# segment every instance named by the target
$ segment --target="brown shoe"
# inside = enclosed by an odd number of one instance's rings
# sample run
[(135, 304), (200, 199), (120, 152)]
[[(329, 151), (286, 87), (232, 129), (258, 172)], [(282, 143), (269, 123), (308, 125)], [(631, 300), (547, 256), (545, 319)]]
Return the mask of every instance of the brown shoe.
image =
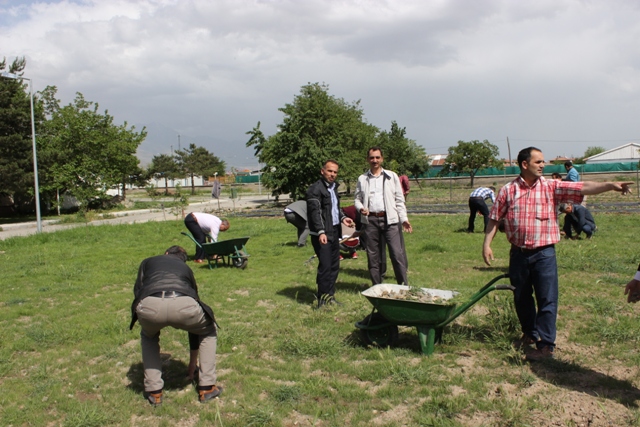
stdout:
[(144, 393), (146, 398), (149, 402), (149, 403), (155, 407), (161, 405), (163, 400), (162, 394), (163, 395), (162, 391), (159, 392), (146, 392)]
[(210, 389), (206, 390), (200, 390), (198, 391), (199, 395), (199, 402), (204, 403), (219, 396), (223, 390), (224, 389), (220, 386), (213, 385)]
[(518, 349), (523, 349), (531, 346), (535, 344), (536, 342), (533, 338), (525, 334), (523, 334), (520, 339), (516, 340), (514, 343), (515, 348)]
[(526, 359), (530, 361), (539, 361), (543, 360), (552, 359), (555, 357), (555, 349), (550, 346), (545, 346), (539, 349), (536, 349), (526, 355)]

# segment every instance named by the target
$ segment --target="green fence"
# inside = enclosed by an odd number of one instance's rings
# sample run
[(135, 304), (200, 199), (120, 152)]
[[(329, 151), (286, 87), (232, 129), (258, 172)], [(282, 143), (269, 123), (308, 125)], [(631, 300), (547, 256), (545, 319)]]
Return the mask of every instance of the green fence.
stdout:
[(237, 175), (235, 179), (235, 183), (256, 183), (260, 182), (260, 176), (258, 175)]
[[(623, 162), (619, 163), (587, 164), (575, 164), (574, 166), (580, 174), (599, 173), (606, 173), (636, 171), (638, 168), (638, 162)], [(494, 168), (487, 168), (479, 170), (475, 177), (489, 176), (510, 175), (517, 175), (521, 172), (518, 166), (509, 166), (501, 170)], [(565, 175), (566, 171), (563, 164), (558, 165), (545, 165), (544, 174), (549, 175), (555, 172)], [(420, 178), (436, 178), (441, 169), (436, 170), (432, 169), (428, 173), (420, 175)], [(448, 174), (443, 177), (450, 177), (469, 176), (468, 174)]]

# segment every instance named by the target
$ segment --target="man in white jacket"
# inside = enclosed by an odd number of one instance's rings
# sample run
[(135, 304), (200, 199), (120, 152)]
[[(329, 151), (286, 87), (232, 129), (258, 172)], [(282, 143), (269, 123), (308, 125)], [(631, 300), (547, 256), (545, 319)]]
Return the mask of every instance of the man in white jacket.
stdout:
[(356, 185), (355, 200), (356, 209), (362, 214), (362, 222), (368, 224), (364, 230), (368, 260), (368, 267), (373, 285), (382, 283), (381, 269), (384, 245), (387, 245), (397, 283), (408, 285), (407, 270), (408, 266), (402, 231), (412, 233), (412, 227), (408, 219), (401, 183), (397, 174), (382, 168), (383, 156), (381, 147), (373, 147), (368, 150), (367, 158), (370, 165), (370, 170), (360, 176)]

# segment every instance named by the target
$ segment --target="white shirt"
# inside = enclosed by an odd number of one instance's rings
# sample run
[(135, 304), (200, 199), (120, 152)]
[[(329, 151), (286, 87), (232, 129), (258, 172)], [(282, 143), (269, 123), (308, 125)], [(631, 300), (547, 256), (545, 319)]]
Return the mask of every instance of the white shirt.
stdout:
[(222, 220), (215, 216), (210, 214), (195, 212), (190, 213), (195, 217), (197, 222), (201, 229), (204, 233), (210, 235), (213, 241), (217, 243), (217, 240)]
[(384, 202), (383, 190), (384, 180), (384, 176), (381, 172), (378, 176), (374, 176), (369, 170), (370, 181), (369, 192), (369, 204), (368, 208), (369, 212), (374, 213), (385, 211)]

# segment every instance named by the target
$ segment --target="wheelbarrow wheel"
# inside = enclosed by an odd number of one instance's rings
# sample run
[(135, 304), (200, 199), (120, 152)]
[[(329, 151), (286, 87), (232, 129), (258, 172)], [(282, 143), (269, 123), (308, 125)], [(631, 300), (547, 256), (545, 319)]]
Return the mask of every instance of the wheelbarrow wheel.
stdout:
[[(361, 329), (362, 340), (366, 345), (378, 347), (390, 347), (395, 345), (399, 336), (398, 325), (388, 324), (390, 325), (376, 329)], [(373, 315), (369, 315), (359, 323), (363, 325), (375, 326), (389, 323), (383, 316), (378, 313), (374, 313)]]
[(248, 263), (248, 258), (244, 257), (240, 258), (233, 258), (233, 259), (232, 263), (234, 267), (241, 269), (245, 269)]

